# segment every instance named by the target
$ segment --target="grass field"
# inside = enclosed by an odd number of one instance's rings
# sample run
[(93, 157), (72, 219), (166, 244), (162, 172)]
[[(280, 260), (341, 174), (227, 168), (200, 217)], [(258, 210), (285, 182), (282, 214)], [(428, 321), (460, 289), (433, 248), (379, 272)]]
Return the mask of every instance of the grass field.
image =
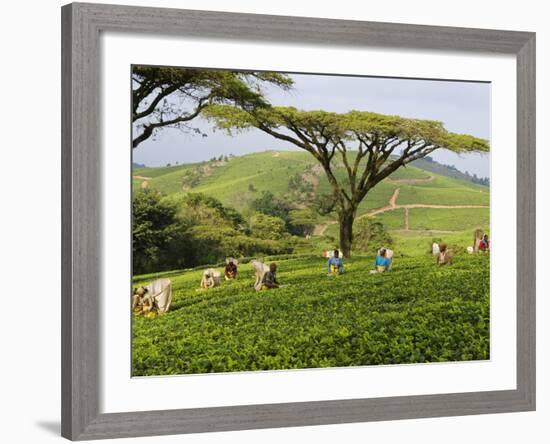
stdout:
[[(398, 209), (393, 210), (378, 214), (374, 216), (370, 216), (372, 220), (381, 222), (385, 228), (391, 231), (394, 230), (400, 230), (405, 228), (405, 224), (404, 209)], [(326, 235), (334, 238), (335, 239), (339, 238), (339, 224), (333, 224), (328, 227), (325, 233)]]
[[(155, 318), (133, 317), (133, 376), (329, 367), (489, 359), (489, 255), (457, 255), (453, 266), (437, 268), (430, 254), (417, 257), (396, 257), (392, 273), (371, 275), (373, 257), (356, 257), (345, 262), (345, 274), (329, 278), (325, 274), (325, 260), (318, 257), (301, 258), (278, 261), (280, 270), (277, 276), (284, 287), (274, 290), (257, 292), (252, 288), (253, 280), (250, 266), (242, 263), (239, 279), (210, 290), (198, 290), (201, 270), (169, 274), (173, 283), (174, 299), (171, 311)], [(148, 283), (138, 276), (134, 280), (135, 285)]]
[[(183, 192), (182, 178), (186, 171), (204, 166), (205, 172), (197, 185), (187, 191), (209, 195), (221, 201), (224, 205), (233, 207), (241, 211), (248, 206), (249, 202), (259, 197), (262, 191), (270, 191), (275, 194), (283, 194), (289, 191), (288, 183), (291, 176), (304, 173), (307, 168), (315, 165), (315, 161), (308, 153), (279, 151), (279, 152), (268, 151), (232, 158), (226, 162), (195, 164), (166, 168), (166, 174), (148, 175), (149, 168), (134, 170), (134, 176), (154, 177), (148, 182), (148, 187), (168, 194)], [(134, 179), (134, 189), (141, 185), (141, 181)], [(250, 191), (251, 184), (255, 191)]]
[(490, 196), (488, 187), (477, 185), (456, 179), (439, 176), (435, 176), (434, 180), (426, 183), (421, 183), (414, 185), (408, 185), (400, 186), (400, 192), (398, 202), (400, 204), (424, 204), (467, 205), (489, 205)]
[(464, 230), (478, 226), (489, 227), (489, 219), (490, 213), (488, 208), (465, 208), (445, 209), (423, 208), (413, 208), (409, 210), (409, 229), (414, 230), (448, 230), (457, 231)]

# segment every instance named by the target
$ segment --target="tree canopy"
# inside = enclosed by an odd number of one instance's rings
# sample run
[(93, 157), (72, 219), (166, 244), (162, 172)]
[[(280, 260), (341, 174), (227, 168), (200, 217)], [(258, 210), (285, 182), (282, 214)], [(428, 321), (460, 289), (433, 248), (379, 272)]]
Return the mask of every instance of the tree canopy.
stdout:
[(271, 84), (286, 90), (292, 87), (293, 81), (287, 75), (270, 72), (246, 72), (150, 66), (134, 66), (132, 72), (132, 118), (134, 130), (132, 145), (135, 149), (139, 144), (153, 136), (160, 128), (172, 127), (200, 132), (197, 128), (192, 128), (189, 123), (211, 104), (229, 104), (247, 109), (255, 109), (267, 106), (262, 89), (264, 85)]

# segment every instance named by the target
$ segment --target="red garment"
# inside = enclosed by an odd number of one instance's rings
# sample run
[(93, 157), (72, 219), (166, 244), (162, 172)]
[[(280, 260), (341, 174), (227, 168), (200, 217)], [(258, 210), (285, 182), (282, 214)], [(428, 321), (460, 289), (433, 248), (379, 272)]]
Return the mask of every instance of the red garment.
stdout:
[(486, 241), (482, 239), (479, 243), (479, 249), (483, 251), (486, 250), (488, 250), (490, 245), (490, 241), (488, 240)]

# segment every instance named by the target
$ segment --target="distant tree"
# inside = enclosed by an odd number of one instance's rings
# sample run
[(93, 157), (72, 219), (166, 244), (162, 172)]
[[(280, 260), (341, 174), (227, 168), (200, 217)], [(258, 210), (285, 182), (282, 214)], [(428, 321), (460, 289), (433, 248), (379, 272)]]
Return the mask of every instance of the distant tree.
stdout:
[(240, 257), (245, 256), (283, 254), (291, 253), (294, 248), (285, 229), (285, 223), (281, 219), (259, 213), (252, 218), (254, 223), (254, 234), (238, 211), (222, 204), (215, 198), (198, 193), (163, 195), (155, 191), (147, 189), (134, 194), (133, 203), (133, 270), (135, 274), (148, 273), (214, 263), (221, 261), (228, 256)]
[(189, 241), (186, 247), (191, 261), (194, 265), (211, 264), (222, 261), (229, 256), (235, 257), (265, 255), (292, 253), (293, 247), (289, 242), (266, 239), (244, 235), (228, 227), (222, 227), (210, 224), (191, 226), (187, 232), (189, 237)]
[(252, 192), (256, 192), (257, 190), (254, 185), (253, 183), (249, 183), (248, 188), (249, 191)]
[(183, 230), (176, 217), (177, 211), (176, 206), (164, 200), (161, 194), (145, 189), (134, 194), (132, 205), (132, 229), (133, 237), (132, 244), (134, 273), (138, 274), (158, 270), (167, 262), (169, 262), (170, 246), (180, 242)]
[(279, 217), (271, 216), (258, 212), (253, 215), (250, 223), (252, 234), (255, 237), (262, 239), (278, 240), (285, 236), (286, 232), (285, 227), (285, 221)]
[(372, 220), (371, 218), (363, 218), (356, 220), (354, 228), (355, 232), (353, 248), (357, 251), (373, 253), (382, 247), (389, 247), (393, 245), (393, 240), (384, 226), (381, 222)]
[(305, 180), (301, 174), (297, 173), (290, 177), (288, 184), (289, 190), (300, 193), (311, 193), (313, 190), (313, 185), (309, 182)]
[(268, 191), (263, 191), (261, 195), (256, 199), (252, 201), (250, 205), (253, 211), (254, 211), (280, 218), (286, 222), (287, 222), (289, 217), (290, 207), (287, 203), (282, 200), (275, 197), (274, 194)]
[(213, 197), (200, 193), (189, 193), (184, 196), (182, 204), (190, 225), (195, 224), (202, 224), (206, 222), (213, 225), (222, 226), (229, 226), (235, 229), (240, 229), (246, 225), (245, 221), (241, 214), (233, 208), (224, 206), (220, 201)]
[(296, 235), (305, 236), (312, 235), (314, 231), (317, 220), (318, 219), (314, 211), (310, 209), (296, 209), (290, 211), (289, 215), (289, 219), (291, 228), (291, 233)]
[(488, 177), (479, 177), (474, 174), (474, 175), (471, 179), (471, 180), (473, 183), (482, 185), (486, 186), (490, 186), (490, 181)]
[(199, 167), (192, 169), (187, 170), (183, 173), (181, 181), (184, 188), (193, 188), (199, 185), (201, 180), (204, 176), (204, 169), (201, 165)]
[(270, 72), (247, 72), (183, 68), (172, 68), (156, 66), (134, 66), (132, 72), (132, 119), (134, 131), (132, 145), (135, 148), (163, 128), (169, 127), (200, 132), (197, 128), (192, 128), (189, 123), (211, 104), (230, 104), (244, 108), (261, 107), (268, 105), (263, 96), (262, 86), (273, 85), (286, 90), (292, 87), (293, 81), (287, 75)]
[[(443, 147), (454, 152), (489, 151), (488, 141), (470, 135), (449, 133), (439, 121), (412, 119), (369, 112), (351, 111), (344, 114), (322, 111), (302, 111), (289, 107), (268, 107), (244, 109), (223, 105), (213, 105), (206, 110), (206, 116), (215, 121), (217, 126), (229, 131), (256, 128), (278, 139), (289, 142), (311, 154), (323, 168), (334, 195), (339, 220), (340, 238), (340, 248), (346, 257), (350, 257), (353, 240), (353, 225), (359, 205), (375, 186), (398, 169)], [(342, 164), (346, 174), (343, 178), (336, 172)]]

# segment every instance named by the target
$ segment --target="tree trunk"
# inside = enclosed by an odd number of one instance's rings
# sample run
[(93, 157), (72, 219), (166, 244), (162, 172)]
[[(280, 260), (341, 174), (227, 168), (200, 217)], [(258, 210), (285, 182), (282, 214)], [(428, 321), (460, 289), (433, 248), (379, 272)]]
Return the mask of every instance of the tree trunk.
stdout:
[(353, 237), (353, 224), (355, 217), (355, 211), (350, 209), (346, 209), (344, 210), (340, 210), (339, 215), (340, 248), (343, 254), (344, 258), (348, 258), (351, 256), (351, 252)]

